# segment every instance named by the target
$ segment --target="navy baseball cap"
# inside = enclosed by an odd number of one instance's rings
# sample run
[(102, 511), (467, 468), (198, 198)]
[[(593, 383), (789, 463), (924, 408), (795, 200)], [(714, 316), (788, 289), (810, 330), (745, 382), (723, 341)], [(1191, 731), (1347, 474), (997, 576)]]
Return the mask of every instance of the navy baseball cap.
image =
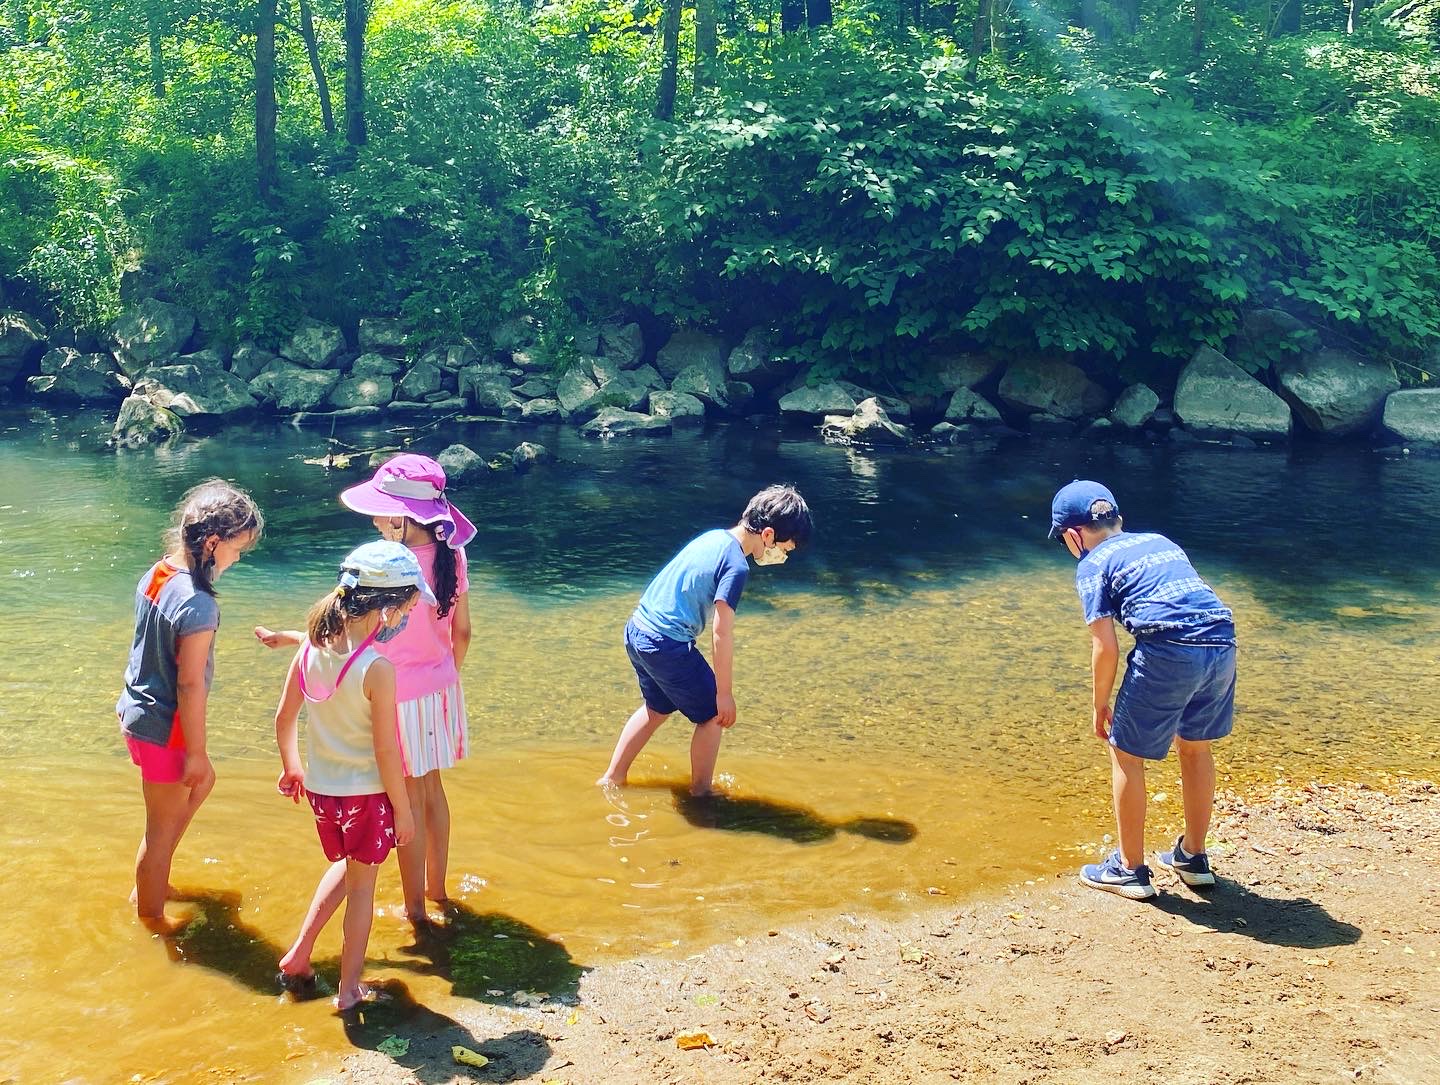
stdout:
[(1086, 480), (1075, 480), (1058, 491), (1052, 500), (1050, 538), (1056, 538), (1060, 532), (1068, 528), (1111, 520), (1119, 515), (1118, 505), (1110, 490), (1098, 482)]

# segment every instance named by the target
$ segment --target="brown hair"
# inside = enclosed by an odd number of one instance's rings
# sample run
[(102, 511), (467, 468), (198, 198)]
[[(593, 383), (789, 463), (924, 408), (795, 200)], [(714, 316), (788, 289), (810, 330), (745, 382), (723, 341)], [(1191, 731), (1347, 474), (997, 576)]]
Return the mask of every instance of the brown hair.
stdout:
[(742, 515), (741, 524), (747, 531), (758, 534), (766, 527), (774, 528), (776, 542), (793, 541), (798, 549), (809, 541), (813, 528), (812, 515), (804, 499), (794, 487), (786, 484), (777, 484), (768, 487), (752, 497)]
[(342, 585), (324, 596), (311, 607), (306, 620), (307, 634), (311, 643), (317, 647), (323, 647), (337, 640), (343, 633), (346, 622), (360, 618), (376, 610), (401, 606), (418, 593), (418, 588), (412, 586), (393, 588), (346, 587)]
[[(445, 541), (436, 537), (432, 572), (433, 582), (431, 586), (437, 602), (437, 616), (443, 618), (450, 612), (458, 597), (458, 578), (456, 553)], [(421, 530), (434, 534), (436, 524), (422, 524), (410, 517), (405, 517), (407, 529), (412, 525)]]
[(193, 487), (184, 494), (174, 513), (173, 522), (165, 537), (167, 549), (172, 553), (183, 556), (196, 587), (212, 596), (216, 595), (211, 574), (215, 558), (205, 553), (205, 541), (214, 534), (224, 541), (253, 532), (252, 545), (258, 542), (264, 530), (264, 517), (254, 501), (247, 493), (222, 479), (212, 478)]

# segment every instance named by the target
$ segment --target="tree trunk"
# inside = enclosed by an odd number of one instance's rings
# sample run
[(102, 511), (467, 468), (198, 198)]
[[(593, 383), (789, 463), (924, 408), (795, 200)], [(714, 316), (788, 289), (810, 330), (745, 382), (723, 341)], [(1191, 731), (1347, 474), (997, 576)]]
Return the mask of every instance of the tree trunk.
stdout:
[(673, 120), (677, 84), (678, 50), (682, 0), (663, 0), (664, 4), (662, 19), (662, 64), (657, 91), (655, 114), (656, 119), (665, 121)]
[(1272, 36), (1297, 33), (1301, 30), (1302, 18), (1302, 0), (1272, 0), (1272, 23), (1271, 32)]
[(807, 25), (812, 28), (832, 24), (833, 20), (833, 14), (831, 0), (807, 0), (806, 7), (806, 15)]
[(167, 94), (166, 83), (166, 72), (163, 48), (163, 28), (159, 13), (156, 9), (154, 0), (146, 5), (147, 32), (152, 90), (157, 97), (163, 97)]
[(971, 45), (972, 62), (976, 63), (990, 51), (992, 34), (991, 25), (993, 14), (993, 0), (977, 0), (977, 12), (972, 26)]
[(805, 0), (780, 0), (781, 6), (781, 30), (785, 33), (789, 33), (799, 30), (804, 23), (805, 15)]
[(276, 157), (276, 128), (277, 112), (275, 82), (275, 32), (277, 0), (259, 0), (257, 7), (255, 66), (255, 128), (258, 195), (263, 204), (272, 204), (278, 180)]
[(706, 87), (713, 86), (716, 78), (717, 52), (716, 0), (695, 0), (695, 51), (693, 81), (694, 87), (697, 92)]
[(1373, 7), (1373, 0), (1350, 0), (1347, 21), (1347, 33), (1353, 34), (1359, 17)]
[(1205, 42), (1205, 24), (1208, 0), (1195, 0), (1194, 14), (1192, 26), (1191, 45), (1192, 54), (1197, 55), (1203, 54)]
[(367, 139), (365, 112), (364, 61), (364, 42), (368, 11), (366, 0), (345, 0), (344, 12), (345, 16), (344, 34), (345, 40), (345, 98), (347, 130), (345, 139), (353, 146), (365, 145)]
[(300, 31), (303, 38), (316, 86), (321, 112), (323, 127), (327, 133), (334, 135), (336, 130), (331, 99), (327, 80), (322, 63), (314, 26), (313, 11), (310, 0), (299, 0)]

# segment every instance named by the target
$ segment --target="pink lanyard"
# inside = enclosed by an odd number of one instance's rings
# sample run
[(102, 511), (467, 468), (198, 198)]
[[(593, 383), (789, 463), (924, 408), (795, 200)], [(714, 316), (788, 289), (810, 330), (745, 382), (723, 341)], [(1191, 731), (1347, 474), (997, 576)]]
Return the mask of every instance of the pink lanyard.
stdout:
[(350, 655), (342, 666), (333, 688), (322, 697), (313, 696), (307, 687), (304, 674), (310, 658), (311, 642), (307, 639), (301, 650), (299, 669), (297, 675), (302, 696), (311, 703), (322, 703), (334, 695), (338, 690), (350, 668), (358, 656), (376, 639), (381, 627), (379, 624)]

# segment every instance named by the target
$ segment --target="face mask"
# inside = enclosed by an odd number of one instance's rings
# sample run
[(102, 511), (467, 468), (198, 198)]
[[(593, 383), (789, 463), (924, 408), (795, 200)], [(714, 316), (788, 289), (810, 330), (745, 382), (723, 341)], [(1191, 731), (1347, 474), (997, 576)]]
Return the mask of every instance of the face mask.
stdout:
[[(379, 643), (388, 643), (397, 637), (405, 628), (408, 622), (409, 615), (407, 611), (401, 618), (400, 622), (394, 626), (382, 624), (377, 631), (374, 640)], [(387, 616), (382, 615), (382, 622), (387, 620)]]
[(755, 558), (757, 566), (779, 565), (785, 563), (790, 553), (777, 545), (764, 548), (763, 552)]

